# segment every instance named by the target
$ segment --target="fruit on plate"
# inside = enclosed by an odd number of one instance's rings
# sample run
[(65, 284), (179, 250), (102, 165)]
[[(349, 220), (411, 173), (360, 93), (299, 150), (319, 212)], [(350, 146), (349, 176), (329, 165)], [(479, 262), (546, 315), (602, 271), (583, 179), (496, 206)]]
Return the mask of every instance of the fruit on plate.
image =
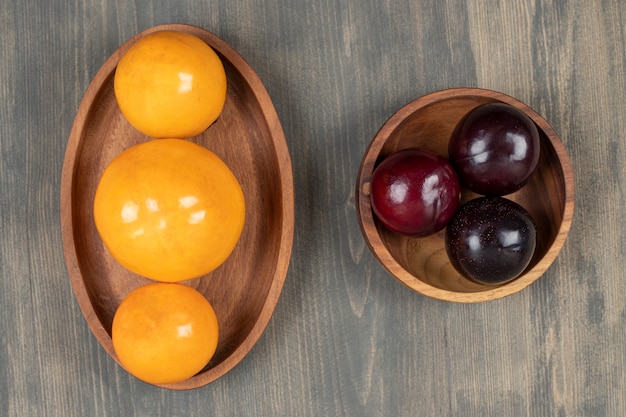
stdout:
[(518, 109), (505, 103), (489, 103), (478, 107), (466, 114), (456, 126), (449, 141), (448, 150), (450, 160), (457, 171), (463, 185), (472, 191), (481, 195), (502, 196), (516, 191), (526, 184), (538, 165), (540, 149), (540, 140), (537, 128), (530, 118)]
[(195, 278), (211, 272), (223, 263), (232, 252), (242, 232), (245, 218), (245, 203), (242, 189), (235, 175), (219, 157), (205, 147), (184, 139), (155, 139), (130, 147), (115, 157), (105, 170), (97, 187), (94, 200), (94, 219), (98, 232), (111, 255), (124, 267), (140, 275), (157, 281), (176, 282)]
[(134, 376), (146, 382), (157, 385), (181, 382), (195, 375), (206, 366), (216, 351), (219, 331), (217, 318), (214, 310), (206, 298), (196, 290), (186, 285), (175, 283), (154, 283), (141, 286), (129, 293), (122, 301), (115, 313), (112, 326), (112, 341), (117, 357), (124, 368)]
[(484, 284), (493, 285), (508, 282), (522, 274), (531, 261), (536, 245), (536, 230), (534, 221), (528, 212), (517, 203), (502, 197), (478, 197), (461, 205), (447, 227), (445, 237), (446, 250), (452, 264), (458, 272), (471, 280)]
[(411, 148), (394, 152), (388, 156), (374, 169), (371, 180), (370, 198), (373, 211), (385, 227), (397, 233), (410, 236), (421, 237), (432, 234), (444, 228), (459, 205), (461, 193), (460, 182), (451, 164), (443, 157), (425, 149)]
[(114, 77), (114, 93), (121, 111), (131, 125), (146, 135), (156, 138), (190, 138), (203, 132), (219, 117), (225, 104), (227, 87), (227, 81), (224, 67), (220, 58), (212, 48), (202, 40), (191, 34), (174, 31), (159, 31), (145, 36), (132, 45), (121, 58), (117, 66)]

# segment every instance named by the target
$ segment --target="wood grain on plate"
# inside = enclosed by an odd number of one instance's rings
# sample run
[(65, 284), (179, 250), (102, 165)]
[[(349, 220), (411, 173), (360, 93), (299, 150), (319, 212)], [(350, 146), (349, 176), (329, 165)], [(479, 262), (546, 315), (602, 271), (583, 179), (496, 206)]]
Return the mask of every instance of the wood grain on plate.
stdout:
[(218, 53), (224, 64), (228, 83), (227, 99), (222, 113), (218, 120), (201, 135), (189, 139), (210, 149), (224, 160), (241, 183), (246, 201), (246, 221), (240, 241), (227, 261), (215, 271), (203, 277), (184, 282), (202, 292), (215, 308), (220, 326), (220, 337), (216, 353), (206, 368), (192, 379), (166, 387), (173, 389), (191, 389), (207, 384), (222, 376), (242, 360), (259, 338), (269, 321), (276, 305), (287, 273), (291, 253), (294, 227), (294, 198), (291, 162), (283, 131), (270, 98), (259, 78), (239, 54), (218, 37), (200, 28), (186, 25), (165, 25), (154, 27), (135, 36), (119, 48), (103, 65), (90, 84), (78, 110), (68, 141), (62, 174), (61, 193), (61, 223), (64, 249), (69, 275), (77, 300), (91, 330), (107, 352), (117, 361), (111, 340), (111, 326), (115, 310), (127, 293), (149, 281), (124, 269), (110, 256), (99, 237), (93, 221), (93, 199), (100, 176), (110, 161), (123, 150), (135, 144), (152, 139), (136, 131), (121, 115), (113, 93), (113, 78), (117, 63), (126, 50), (141, 37), (158, 30), (176, 30), (191, 33), (203, 39)]
[[(519, 291), (531, 284), (545, 272), (560, 252), (570, 228), (574, 206), (574, 178), (570, 160), (558, 135), (544, 119), (529, 107), (515, 99), (500, 93), (482, 89), (458, 88), (436, 92), (417, 99), (403, 107), (386, 122), (372, 141), (364, 156), (357, 181), (357, 211), (360, 225), (370, 248), (381, 263), (389, 272), (410, 288), (423, 294), (437, 299), (460, 302), (479, 302), (503, 297)], [(424, 238), (411, 238), (391, 233), (373, 216), (370, 203), (369, 186), (371, 175), (376, 165), (392, 152), (410, 147), (422, 147), (447, 157), (448, 140), (456, 124), (467, 112), (480, 105), (492, 102), (503, 102), (520, 109), (534, 121), (540, 133), (541, 145), (539, 165), (528, 184), (518, 191), (505, 197), (517, 202), (529, 211), (537, 226), (537, 246), (530, 264), (525, 273), (513, 281), (497, 286), (481, 285), (464, 279), (453, 267), (447, 257), (444, 241), (445, 230)], [(464, 189), (462, 197), (463, 202), (477, 196)]]

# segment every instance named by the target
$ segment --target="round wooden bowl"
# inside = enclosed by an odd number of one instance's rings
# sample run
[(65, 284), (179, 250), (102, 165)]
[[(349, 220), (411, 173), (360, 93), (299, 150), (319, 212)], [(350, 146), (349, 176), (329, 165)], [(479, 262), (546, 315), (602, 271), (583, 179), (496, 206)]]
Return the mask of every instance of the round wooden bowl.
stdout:
[[(515, 99), (501, 93), (481, 89), (460, 88), (440, 91), (416, 99), (395, 113), (382, 127), (369, 145), (361, 164), (356, 185), (357, 217), (366, 242), (375, 256), (391, 275), (410, 288), (426, 296), (441, 300), (457, 302), (481, 302), (508, 296), (525, 288), (536, 280), (548, 269), (559, 253), (569, 232), (574, 208), (574, 181), (571, 163), (563, 144), (554, 130), (542, 117), (526, 105)], [(424, 238), (415, 238), (398, 235), (387, 230), (373, 214), (370, 202), (370, 181), (373, 170), (382, 160), (392, 152), (411, 147), (423, 147), (446, 157), (449, 138), (458, 121), (469, 111), (480, 105), (494, 102), (506, 103), (519, 109), (531, 118), (538, 127), (541, 143), (539, 166), (529, 182), (520, 190), (506, 197), (520, 204), (529, 211), (537, 224), (537, 246), (530, 264), (523, 275), (512, 281), (498, 286), (482, 285), (463, 278), (454, 268), (448, 259), (445, 247), (445, 230)], [(462, 203), (478, 196), (467, 190), (462, 190)]]
[(228, 88), (225, 106), (219, 119), (201, 135), (188, 139), (210, 149), (223, 159), (232, 170), (242, 186), (246, 201), (246, 221), (240, 240), (230, 257), (215, 272), (184, 283), (199, 290), (213, 306), (218, 317), (220, 333), (217, 351), (205, 369), (191, 379), (165, 387), (179, 390), (195, 388), (205, 385), (224, 375), (242, 360), (255, 344), (268, 324), (279, 298), (287, 272), (291, 254), (294, 228), (294, 200), (292, 166), (283, 131), (276, 112), (268, 94), (258, 76), (237, 52), (216, 36), (200, 28), (186, 25), (162, 25), (142, 32), (125, 43), (107, 60), (91, 82), (80, 105), (68, 140), (61, 180), (61, 222), (64, 250), (69, 276), (77, 301), (92, 332), (109, 355), (119, 363), (111, 342), (111, 327), (115, 311), (122, 300), (130, 291), (151, 281), (122, 268), (109, 254), (98, 234), (93, 219), (93, 201), (96, 187), (105, 168), (114, 157), (130, 146), (153, 139), (141, 134), (128, 123), (120, 112), (113, 91), (114, 72), (119, 59), (133, 43), (150, 33), (161, 30), (174, 30), (194, 34), (208, 43), (222, 59), (227, 75)]

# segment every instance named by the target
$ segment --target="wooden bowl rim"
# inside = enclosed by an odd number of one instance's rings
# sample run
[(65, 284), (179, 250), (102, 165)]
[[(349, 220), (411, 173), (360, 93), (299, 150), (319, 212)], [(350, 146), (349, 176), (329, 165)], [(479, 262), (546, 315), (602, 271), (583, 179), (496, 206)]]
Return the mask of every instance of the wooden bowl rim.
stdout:
[[(356, 207), (358, 221), (366, 242), (372, 252), (383, 267), (404, 285), (421, 294), (437, 300), (465, 303), (473, 303), (493, 300), (505, 297), (523, 290), (542, 276), (555, 260), (563, 247), (571, 226), (573, 216), (575, 195), (573, 170), (570, 158), (563, 143), (556, 132), (546, 120), (526, 104), (506, 94), (482, 88), (451, 88), (433, 92), (413, 100), (394, 113), (383, 125), (368, 146), (361, 163), (357, 179), (356, 198), (357, 202)], [(504, 285), (477, 292), (464, 293), (446, 290), (429, 284), (412, 274), (399, 264), (382, 241), (374, 223), (372, 211), (369, 198), (363, 197), (362, 189), (369, 183), (378, 156), (387, 139), (403, 121), (419, 110), (445, 100), (465, 98), (485, 98), (509, 104), (521, 110), (532, 119), (548, 139), (557, 156), (564, 181), (564, 204), (561, 223), (554, 241), (540, 262), (522, 276)]]
[(292, 165), (283, 129), (269, 94), (257, 74), (239, 53), (218, 36), (202, 28), (186, 24), (165, 24), (152, 27), (136, 34), (125, 42), (107, 58), (90, 83), (81, 101), (67, 142), (60, 184), (60, 208), (62, 239), (66, 264), (73, 291), (83, 315), (90, 329), (100, 344), (115, 361), (121, 366), (113, 348), (110, 336), (98, 318), (85, 287), (75, 246), (72, 206), (72, 194), (77, 155), (79, 151), (88, 115), (97, 99), (103, 85), (115, 69), (120, 58), (136, 41), (153, 32), (171, 30), (194, 34), (207, 42), (210, 46), (231, 63), (252, 91), (259, 102), (259, 108), (267, 125), (280, 173), (281, 203), (280, 242), (273, 275), (264, 304), (246, 338), (221, 362), (214, 367), (180, 383), (165, 385), (160, 387), (175, 390), (185, 390), (198, 388), (217, 380), (235, 367), (249, 352), (257, 342), (269, 323), (279, 299), (288, 271), (292, 250), (294, 230), (295, 208)]

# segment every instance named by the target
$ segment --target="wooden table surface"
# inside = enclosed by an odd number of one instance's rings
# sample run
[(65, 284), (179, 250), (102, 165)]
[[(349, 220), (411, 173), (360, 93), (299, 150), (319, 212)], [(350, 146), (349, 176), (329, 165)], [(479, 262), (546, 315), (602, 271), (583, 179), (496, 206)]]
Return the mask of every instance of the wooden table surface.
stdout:
[[(554, 416), (626, 416), (626, 225), (623, 214), (626, 191), (626, 7), (622, 0), (446, 0), (251, 0), (69, 1), (1, 1), (0, 68), (0, 415), (5, 416)], [(232, 45), (257, 72), (271, 96), (284, 129), (292, 159), (296, 202), (296, 223), (292, 259), (283, 292), (268, 328), (247, 357), (229, 373), (206, 387), (180, 393), (150, 386), (130, 376), (107, 355), (90, 331), (78, 307), (68, 277), (61, 244), (59, 190), (66, 143), (78, 105), (92, 77), (112, 52), (135, 33), (162, 23), (186, 23), (206, 28)], [(481, 87), (509, 94), (536, 109), (562, 137), (575, 169), (576, 205), (570, 236), (555, 263), (540, 280), (521, 292), (501, 300), (475, 304), (445, 303), (414, 293), (386, 273), (366, 247), (355, 214), (354, 190), (358, 167), (366, 147), (384, 121), (406, 103), (422, 95), (450, 87)]]

